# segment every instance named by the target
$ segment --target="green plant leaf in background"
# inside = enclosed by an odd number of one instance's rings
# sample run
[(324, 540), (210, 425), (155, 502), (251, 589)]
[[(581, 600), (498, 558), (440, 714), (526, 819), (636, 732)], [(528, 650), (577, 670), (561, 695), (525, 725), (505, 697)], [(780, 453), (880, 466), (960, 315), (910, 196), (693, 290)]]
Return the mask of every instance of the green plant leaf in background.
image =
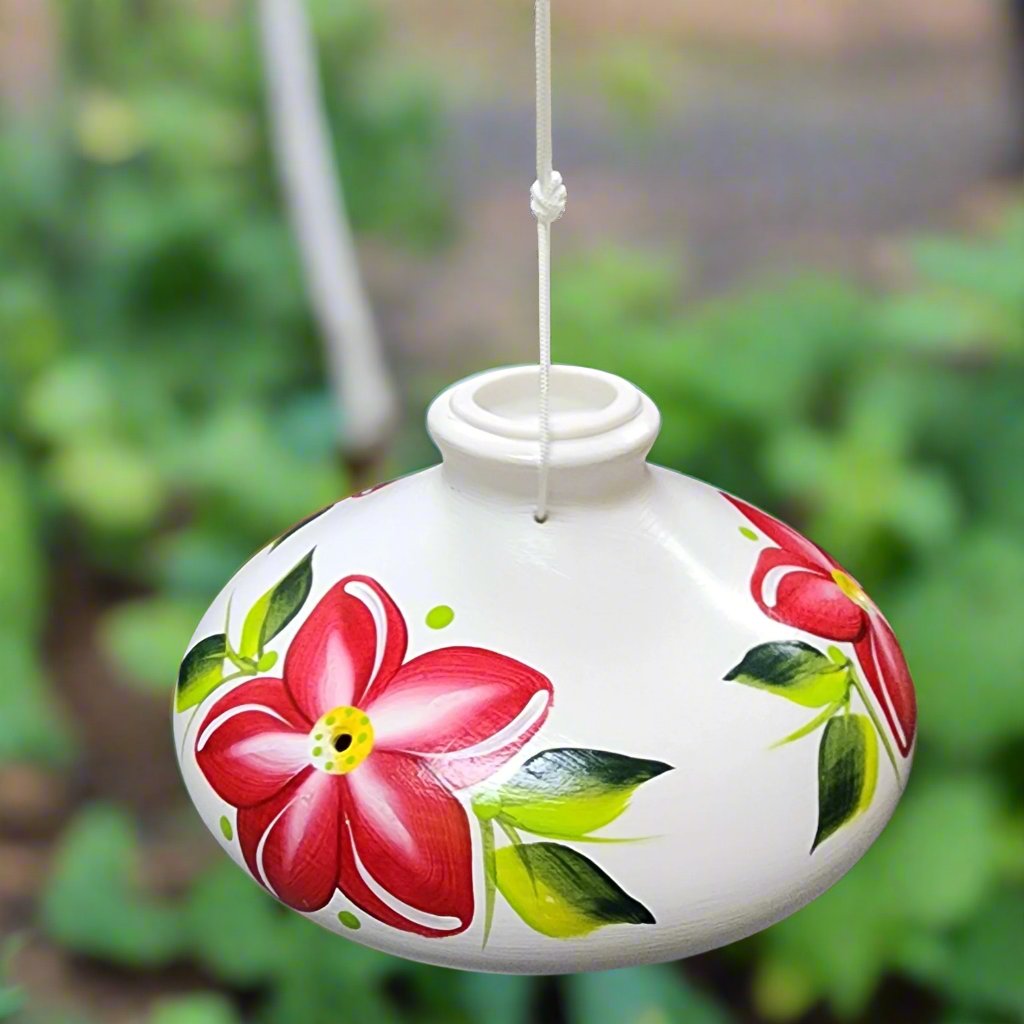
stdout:
[(128, 679), (149, 690), (164, 694), (178, 664), (181, 653), (204, 609), (194, 602), (159, 596), (154, 596), (125, 602), (114, 606), (100, 621), (98, 639), (105, 652)]
[(516, 912), (532, 929), (552, 937), (563, 938), (584, 936), (599, 928), (613, 924), (655, 924), (655, 919), (646, 907), (627, 893), (592, 861), (569, 847), (553, 843), (513, 844), (497, 851), (495, 859), (497, 889)]
[(258, 659), (262, 657), (266, 644), (281, 632), (296, 615), (309, 595), (313, 580), (312, 565), (313, 551), (311, 550), (285, 577), (253, 604), (244, 621), (239, 653), (243, 658)]
[(126, 813), (113, 806), (94, 804), (79, 814), (61, 841), (42, 903), (42, 922), (49, 936), (69, 950), (137, 969), (161, 966), (171, 962), (181, 949), (183, 934), (181, 912), (142, 893), (137, 884), (140, 857), (133, 822)]
[(819, 814), (817, 830), (811, 850), (815, 849), (842, 826), (864, 811), (869, 805), (874, 794), (878, 772), (878, 738), (871, 722), (865, 715), (845, 714), (831, 719), (826, 725), (820, 742), (818, 760), (818, 794)]
[(190, 955), (216, 978), (236, 987), (250, 987), (265, 983), (274, 976), (278, 966), (280, 944), (284, 940), (283, 911), (249, 876), (228, 860), (222, 860), (198, 878), (189, 892), (184, 909), (184, 926)]
[[(903, 949), (920, 939), (967, 922), (991, 892), (998, 872), (999, 801), (991, 781), (982, 776), (931, 772), (914, 779), (891, 823), (853, 871), (798, 913), (774, 926), (756, 940), (761, 955), (809, 987), (813, 999), (825, 998), (842, 1019), (861, 1014), (885, 969), (903, 961)], [(764, 1006), (766, 1016), (774, 1008)]]
[(734, 1019), (727, 1009), (692, 985), (678, 964), (635, 967), (619, 970), (578, 974), (567, 977), (565, 985), (567, 1024), (692, 1024), (727, 1024)]
[(534, 834), (551, 838), (581, 838), (615, 820), (626, 808), (637, 787), (670, 770), (671, 766), (659, 761), (635, 758), (611, 752), (581, 748), (560, 748), (544, 751), (532, 757), (494, 793), (484, 793), (481, 804), (485, 814)]
[(821, 708), (843, 701), (851, 684), (849, 664), (833, 662), (825, 654), (803, 641), (766, 642), (749, 650), (740, 663), (730, 670), (724, 678), (780, 695), (805, 707)]
[(199, 704), (224, 681), (224, 662), (227, 656), (227, 639), (224, 633), (212, 635), (203, 639), (189, 650), (181, 664), (178, 677), (176, 695), (176, 711), (181, 712)]
[(162, 1000), (157, 1003), (148, 1019), (148, 1024), (242, 1024), (242, 1018), (229, 999), (222, 995), (211, 993), (199, 993)]

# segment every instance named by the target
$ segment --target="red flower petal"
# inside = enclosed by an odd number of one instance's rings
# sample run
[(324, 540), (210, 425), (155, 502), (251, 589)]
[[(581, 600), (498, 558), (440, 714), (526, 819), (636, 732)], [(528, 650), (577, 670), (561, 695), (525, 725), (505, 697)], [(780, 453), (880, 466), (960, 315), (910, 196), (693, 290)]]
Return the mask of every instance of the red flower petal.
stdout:
[(915, 692), (909, 669), (892, 629), (879, 611), (873, 610), (870, 615), (868, 633), (854, 647), (867, 681), (880, 705), (902, 755), (907, 756), (911, 750), (916, 730), (917, 709)]
[(199, 767), (212, 787), (222, 799), (236, 807), (246, 807), (268, 800), (309, 763), (308, 732), (311, 726), (294, 705), (281, 680), (266, 678), (256, 679), (239, 686), (214, 704), (200, 727), (196, 744), (196, 758)]
[(342, 777), (318, 771), (310, 767), (271, 799), (255, 807), (239, 810), (237, 822), (239, 842), (247, 864), (254, 877), (287, 905), (304, 912), (318, 911), (329, 902), (335, 891), (339, 860), (338, 846)]
[(485, 778), (523, 746), (544, 720), (551, 702), (552, 686), (544, 675), (513, 659), (490, 651), (466, 647), (452, 647), (427, 653), (403, 665), (371, 698), (366, 709), (373, 722), (377, 749), (400, 750), (427, 755), (443, 755), (447, 763), (454, 759), (465, 759), (466, 777)]
[(339, 582), (325, 595), (300, 628), (287, 653), (284, 671), (285, 683), (296, 703), (312, 722), (336, 707), (359, 705), (365, 691), (376, 680), (387, 680), (398, 668), (405, 656), (407, 633), (404, 621), (397, 607), (381, 586), (368, 577), (352, 576)]
[(426, 936), (449, 935), (466, 930), (472, 918), (474, 906), (471, 843), (466, 811), (449, 791), (441, 785), (421, 760), (409, 755), (375, 750), (368, 760), (348, 776), (345, 809), (348, 836), (344, 835), (339, 887), (352, 902), (384, 922), (407, 931)]
[(864, 634), (867, 621), (866, 612), (841, 590), (829, 573), (823, 572), (818, 565), (798, 554), (777, 548), (766, 548), (760, 553), (751, 582), (751, 593), (763, 611), (773, 619), (824, 638), (841, 641), (853, 641)]
[(818, 546), (788, 525), (744, 501), (724, 492), (719, 492), (732, 504), (766, 537), (784, 550), (800, 555), (808, 562), (829, 573), (833, 568), (841, 568), (838, 563)]

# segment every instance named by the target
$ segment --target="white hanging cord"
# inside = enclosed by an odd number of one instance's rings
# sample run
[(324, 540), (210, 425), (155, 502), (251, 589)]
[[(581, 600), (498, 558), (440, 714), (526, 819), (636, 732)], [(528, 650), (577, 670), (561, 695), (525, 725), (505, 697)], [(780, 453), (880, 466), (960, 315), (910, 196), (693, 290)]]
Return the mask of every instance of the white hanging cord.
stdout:
[(567, 193), (560, 174), (552, 167), (551, 60), (551, 17), (550, 0), (535, 0), (536, 100), (536, 143), (537, 179), (531, 189), (531, 209), (537, 220), (538, 241), (539, 313), (539, 470), (535, 518), (538, 523), (546, 522), (549, 509), (548, 494), (551, 442), (550, 406), (551, 348), (551, 225), (562, 216), (566, 209)]

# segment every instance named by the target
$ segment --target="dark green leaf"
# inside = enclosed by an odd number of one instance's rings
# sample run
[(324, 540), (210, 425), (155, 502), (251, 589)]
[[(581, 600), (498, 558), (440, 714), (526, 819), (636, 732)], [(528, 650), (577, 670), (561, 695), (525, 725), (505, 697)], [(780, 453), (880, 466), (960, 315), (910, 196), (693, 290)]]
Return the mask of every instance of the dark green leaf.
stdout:
[(653, 924), (656, 920), (646, 907), (628, 894), (596, 864), (573, 849), (556, 843), (514, 844), (496, 852), (497, 889), (520, 917), (538, 932), (556, 938), (568, 938), (586, 935), (598, 928), (616, 923)]
[(251, 607), (244, 622), (239, 653), (246, 658), (259, 658), (263, 653), (265, 645), (282, 631), (299, 611), (309, 594), (312, 584), (312, 563), (313, 551), (311, 550), (282, 580), (269, 590)]
[(611, 752), (581, 748), (558, 748), (542, 752), (529, 759), (497, 792), (498, 816), (507, 823), (535, 834), (557, 838), (581, 837), (611, 822), (624, 811), (635, 789), (642, 784), (670, 770), (672, 766), (660, 761), (635, 758)]
[(781, 695), (805, 707), (823, 707), (841, 700), (851, 684), (848, 663), (832, 661), (822, 652), (802, 641), (764, 643), (750, 649), (741, 662), (725, 676), (725, 681), (735, 681)]
[(847, 822), (867, 808), (873, 796), (877, 779), (878, 763), (878, 739), (871, 721), (863, 715), (849, 714), (833, 718), (826, 724), (820, 744), (818, 764), (819, 820), (812, 850), (825, 840)]
[(224, 661), (226, 657), (226, 638), (224, 634), (215, 634), (200, 641), (186, 655), (180, 666), (177, 686), (176, 709), (181, 712), (200, 703), (224, 681)]

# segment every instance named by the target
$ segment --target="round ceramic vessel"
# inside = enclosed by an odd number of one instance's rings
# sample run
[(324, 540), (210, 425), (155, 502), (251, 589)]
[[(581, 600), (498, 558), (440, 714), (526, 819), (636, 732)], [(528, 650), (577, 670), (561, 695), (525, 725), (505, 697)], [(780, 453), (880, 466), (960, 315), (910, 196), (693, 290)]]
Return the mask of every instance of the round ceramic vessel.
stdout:
[(207, 826), (237, 863), (278, 899), (329, 929), (386, 952), (446, 966), (499, 972), (552, 973), (607, 968), (692, 955), (744, 937), (788, 915), (834, 883), (869, 848), (895, 808), (910, 771), (915, 729), (914, 693), (905, 663), (887, 623), (851, 575), (813, 544), (765, 513), (700, 481), (646, 463), (660, 420), (652, 401), (623, 379), (593, 370), (556, 366), (552, 380), (551, 516), (543, 525), (533, 519), (538, 463), (535, 366), (497, 370), (462, 381), (435, 399), (427, 420), (443, 464), (348, 499), (300, 524), (258, 553), (225, 588), (199, 624), (180, 671), (173, 726), (185, 783)]

